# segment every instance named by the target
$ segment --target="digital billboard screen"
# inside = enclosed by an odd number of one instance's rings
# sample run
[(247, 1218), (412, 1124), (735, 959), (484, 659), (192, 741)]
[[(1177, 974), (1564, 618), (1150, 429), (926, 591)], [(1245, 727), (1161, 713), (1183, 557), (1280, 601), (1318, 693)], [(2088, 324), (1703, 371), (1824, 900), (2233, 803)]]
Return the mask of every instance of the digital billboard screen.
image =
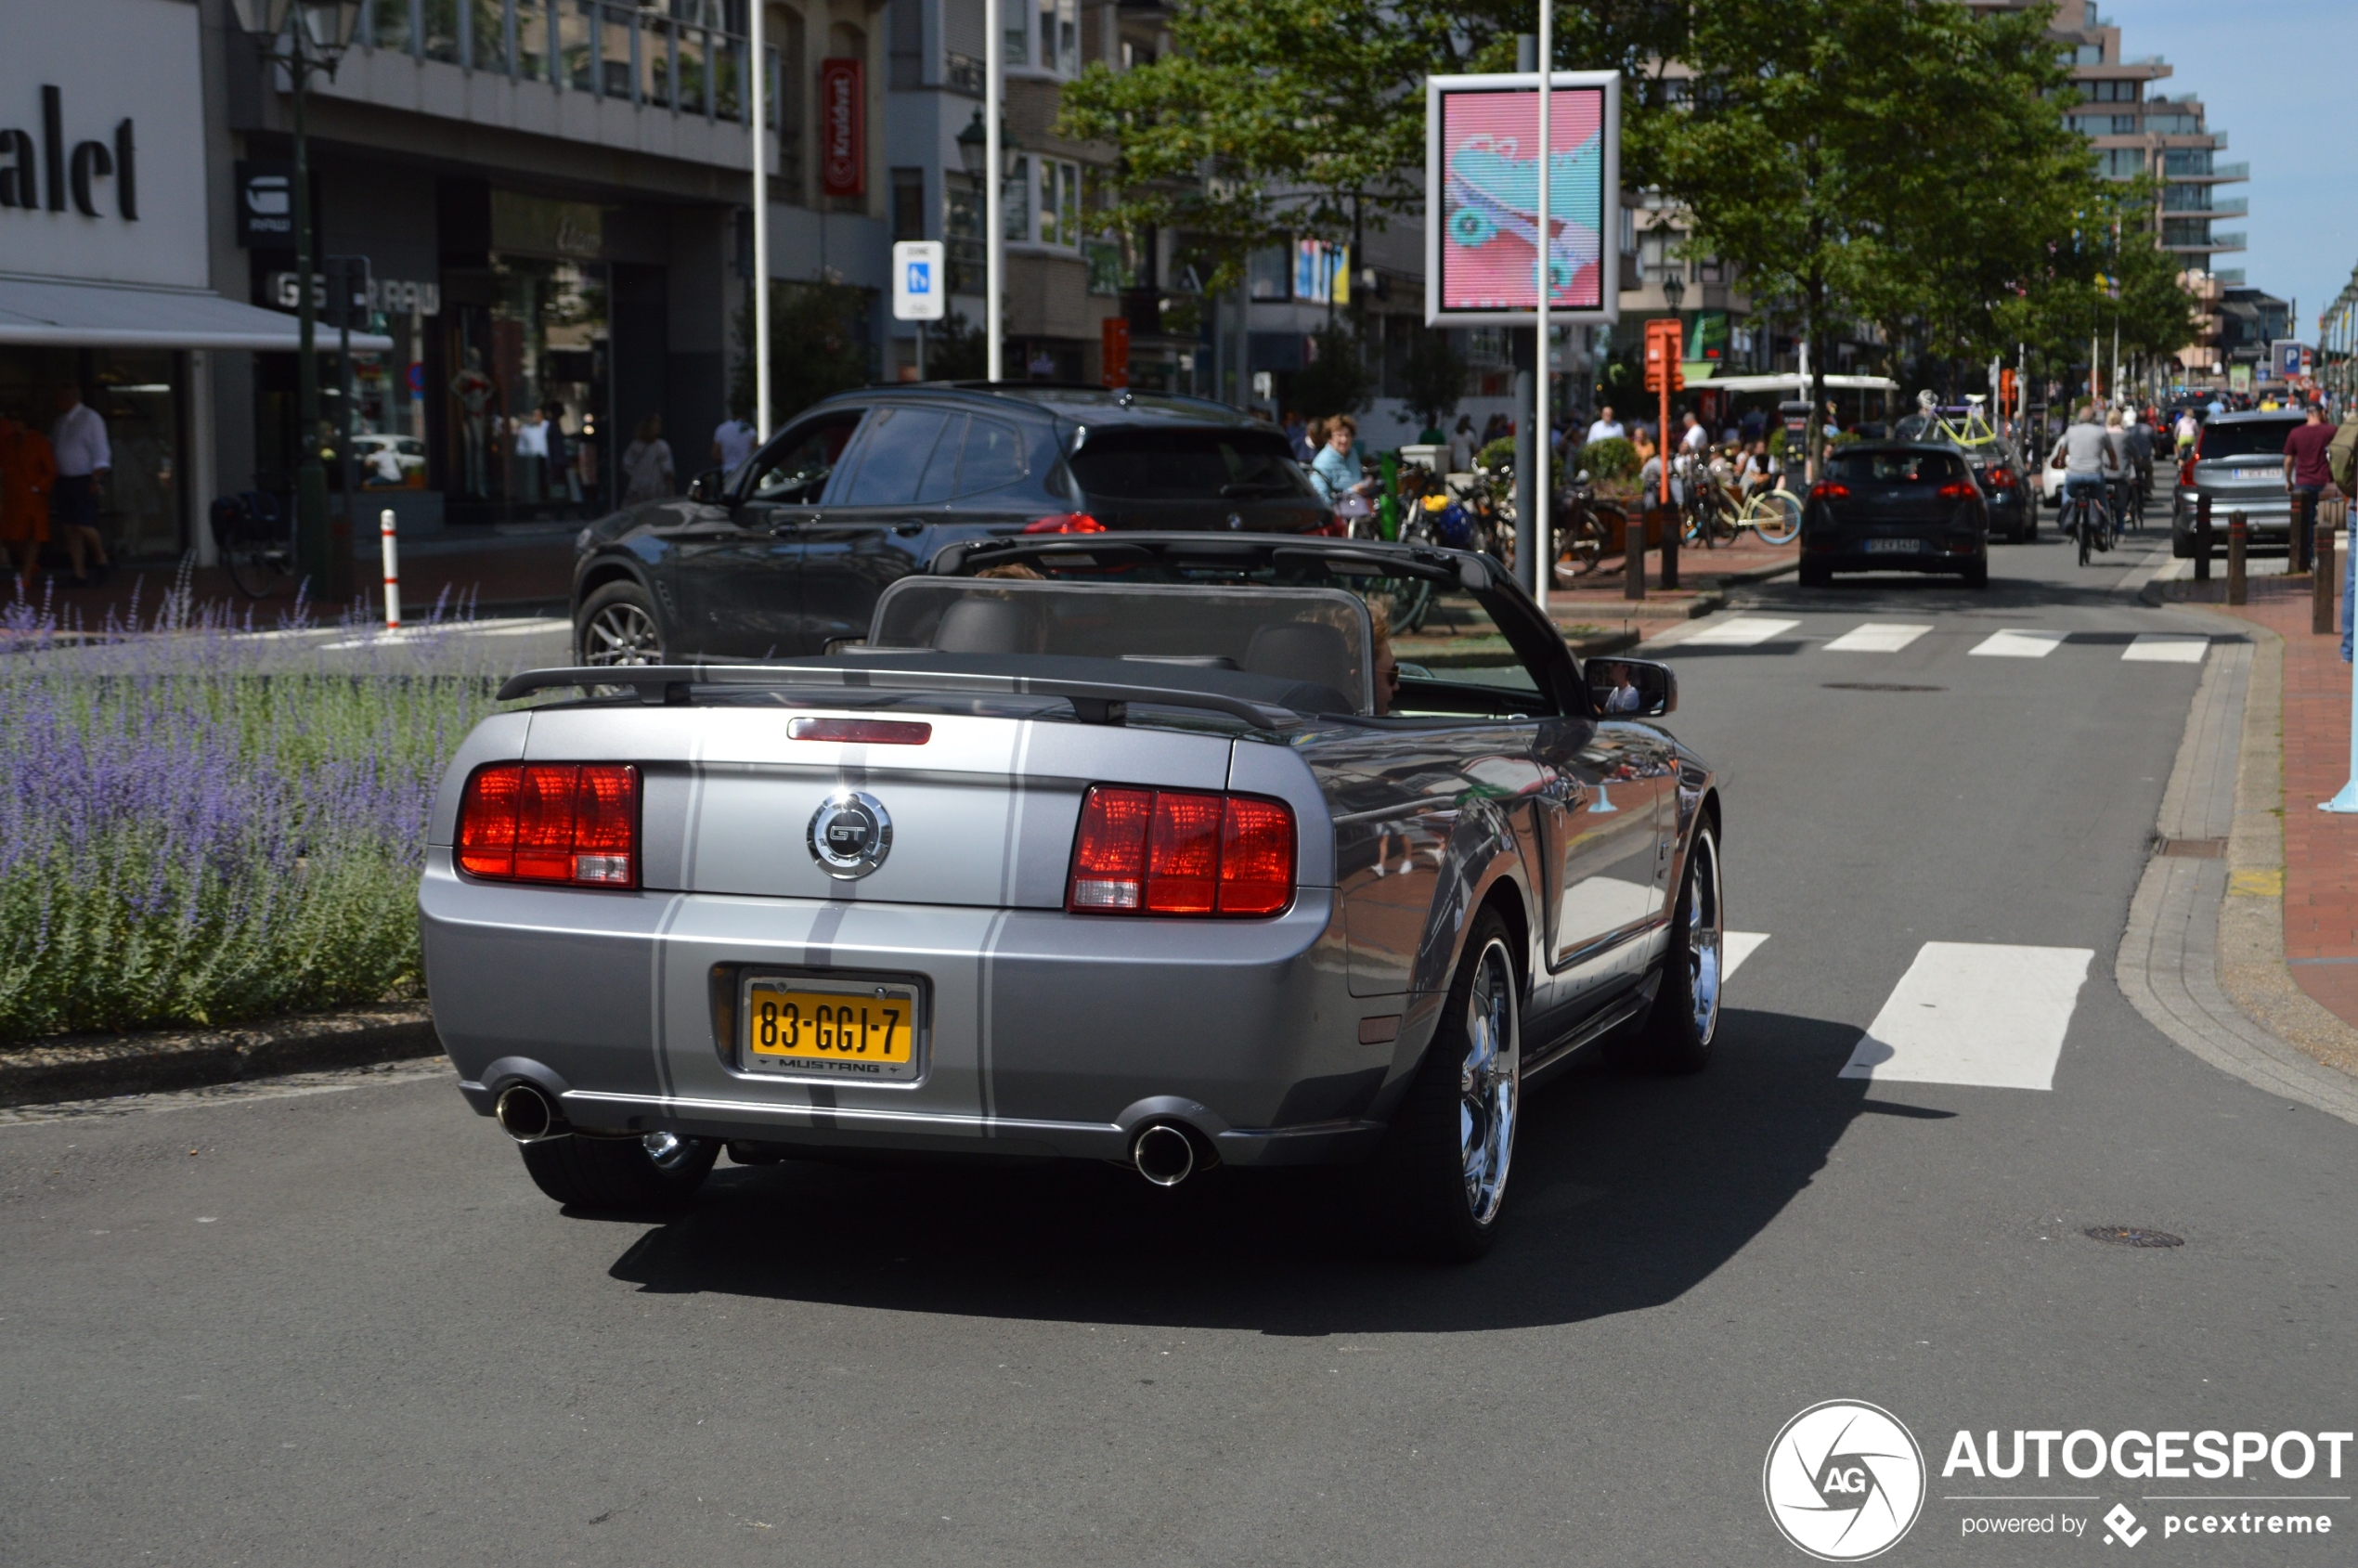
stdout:
[[(1541, 246), (1538, 229), (1538, 91), (1535, 74), (1432, 78), (1428, 89), (1428, 320), (1432, 323), (1529, 322), (1535, 311)], [(1610, 73), (1557, 72), (1551, 100), (1548, 255), (1550, 315), (1568, 320), (1613, 320), (1617, 315), (1617, 280), (1608, 277), (1608, 238), (1617, 212), (1618, 79)]]

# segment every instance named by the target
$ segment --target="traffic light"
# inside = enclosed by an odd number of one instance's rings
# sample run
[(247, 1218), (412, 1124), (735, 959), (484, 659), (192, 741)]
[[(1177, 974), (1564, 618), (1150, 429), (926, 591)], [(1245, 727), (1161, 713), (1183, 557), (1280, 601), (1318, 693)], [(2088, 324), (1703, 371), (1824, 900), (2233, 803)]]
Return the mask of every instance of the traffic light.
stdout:
[(1658, 394), (1684, 390), (1681, 322), (1673, 318), (1650, 320), (1646, 323), (1644, 373), (1644, 386), (1647, 391)]

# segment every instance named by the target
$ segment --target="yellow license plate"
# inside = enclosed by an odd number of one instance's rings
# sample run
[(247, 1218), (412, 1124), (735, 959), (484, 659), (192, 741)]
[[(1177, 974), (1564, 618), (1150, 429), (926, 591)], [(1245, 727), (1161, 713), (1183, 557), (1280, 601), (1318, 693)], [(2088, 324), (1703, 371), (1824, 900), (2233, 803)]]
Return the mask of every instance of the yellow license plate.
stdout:
[(746, 983), (743, 1027), (745, 1066), (756, 1070), (816, 1071), (831, 1075), (902, 1080), (915, 1076), (918, 999), (914, 987), (868, 983), (818, 988), (808, 982), (755, 978)]

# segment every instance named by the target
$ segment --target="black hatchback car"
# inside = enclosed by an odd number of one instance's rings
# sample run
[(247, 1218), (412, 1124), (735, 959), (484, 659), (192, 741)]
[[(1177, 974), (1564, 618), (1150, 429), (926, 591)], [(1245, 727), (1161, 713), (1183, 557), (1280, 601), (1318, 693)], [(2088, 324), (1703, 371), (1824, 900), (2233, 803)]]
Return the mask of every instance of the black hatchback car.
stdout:
[(1302, 533), (1329, 526), (1333, 516), (1294, 460), (1281, 432), (1224, 405), (1191, 398), (1045, 384), (919, 383), (841, 393), (802, 410), (733, 474), (709, 470), (693, 480), (688, 496), (640, 502), (584, 528), (578, 539), (572, 600), (577, 655), (584, 666), (810, 654), (866, 631), (877, 596), (947, 544), (996, 535), (1149, 529)]
[(1889, 442), (1858, 444), (1835, 450), (1807, 499), (1802, 521), (1799, 575), (1804, 586), (1823, 586), (1838, 571), (1898, 570), (1958, 575), (1969, 587), (1985, 587), (1989, 578), (1988, 512), (1984, 496), (1963, 454), (1949, 445)]

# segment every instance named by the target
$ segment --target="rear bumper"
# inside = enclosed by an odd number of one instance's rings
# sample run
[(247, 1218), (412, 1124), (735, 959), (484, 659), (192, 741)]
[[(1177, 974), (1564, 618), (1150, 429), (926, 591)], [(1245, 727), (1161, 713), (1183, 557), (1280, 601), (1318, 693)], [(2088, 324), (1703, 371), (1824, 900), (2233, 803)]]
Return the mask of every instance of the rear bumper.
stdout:
[(1872, 536), (1880, 538), (1916, 538), (1925, 548), (1911, 552), (1869, 551), (1866, 534), (1805, 533), (1802, 541), (1802, 560), (1831, 571), (1907, 571), (1922, 573), (1954, 573), (1966, 571), (1988, 561), (1986, 535), (1960, 536), (1927, 530), (1920, 536), (1888, 532)]
[[(1359, 1157), (1380, 1136), (1385, 1088), (1413, 1068), (1438, 1010), (1436, 999), (1352, 999), (1332, 890), (1305, 888), (1289, 913), (1265, 922), (1107, 919), (1041, 911), (658, 893), (613, 894), (485, 885), (457, 876), (446, 849), (431, 850), (420, 899), (428, 984), (437, 1027), (472, 1107), (486, 1115), (506, 1085), (530, 1080), (551, 1094), (577, 1127), (654, 1131), (790, 1146), (1120, 1159), (1147, 1121), (1184, 1121), (1235, 1164), (1315, 1163)], [(742, 1070), (728, 1022), (737, 978), (746, 966), (764, 972), (913, 980), (921, 991), (920, 1077), (908, 1083), (784, 1077)]]

